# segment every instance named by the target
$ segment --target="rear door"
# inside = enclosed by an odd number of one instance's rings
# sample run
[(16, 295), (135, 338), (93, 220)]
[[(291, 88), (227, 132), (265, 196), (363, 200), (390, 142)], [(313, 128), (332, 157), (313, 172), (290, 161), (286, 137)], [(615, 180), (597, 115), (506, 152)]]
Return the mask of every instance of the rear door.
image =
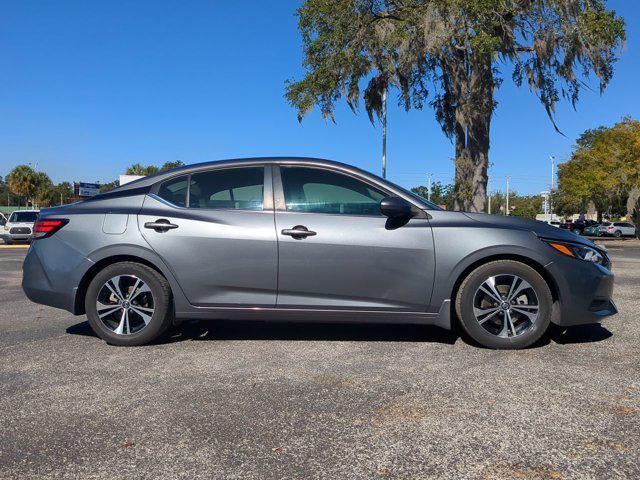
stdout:
[(284, 166), (274, 169), (275, 218), (279, 244), (278, 307), (378, 310), (426, 311), (433, 286), (434, 258), (432, 234), (426, 215), (410, 220), (405, 226), (393, 227), (381, 213), (379, 203), (389, 193), (363, 180), (336, 170), (314, 167)]
[(138, 217), (140, 231), (153, 249), (163, 258), (177, 279), (190, 303), (200, 306), (246, 306), (273, 307), (276, 301), (277, 285), (277, 239), (275, 234), (271, 172), (270, 166), (257, 165), (232, 168), (219, 168), (175, 177), (155, 186), (145, 200), (142, 210)]

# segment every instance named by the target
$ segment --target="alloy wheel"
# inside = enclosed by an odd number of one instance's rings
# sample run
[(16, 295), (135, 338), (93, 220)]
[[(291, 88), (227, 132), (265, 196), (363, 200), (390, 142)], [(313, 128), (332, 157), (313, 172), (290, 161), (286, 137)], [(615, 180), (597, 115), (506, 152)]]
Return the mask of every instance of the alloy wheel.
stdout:
[(108, 280), (100, 289), (97, 296), (96, 305), (98, 316), (103, 325), (117, 335), (131, 335), (139, 332), (150, 323), (155, 309), (154, 297), (146, 282), (134, 275), (118, 275)]
[(473, 311), (476, 319), (486, 332), (501, 338), (511, 338), (519, 336), (530, 330), (537, 321), (539, 314), (539, 306), (538, 295), (531, 284), (517, 275), (507, 274), (501, 274), (487, 278), (477, 289), (474, 295)]

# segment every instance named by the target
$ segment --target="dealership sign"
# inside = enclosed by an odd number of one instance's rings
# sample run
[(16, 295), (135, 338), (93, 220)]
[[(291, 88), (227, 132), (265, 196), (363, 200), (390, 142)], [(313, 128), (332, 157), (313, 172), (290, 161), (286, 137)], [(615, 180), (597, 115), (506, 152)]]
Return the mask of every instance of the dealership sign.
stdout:
[(77, 195), (80, 197), (91, 197), (99, 194), (100, 185), (96, 183), (90, 183), (78, 182), (75, 184), (77, 191)]

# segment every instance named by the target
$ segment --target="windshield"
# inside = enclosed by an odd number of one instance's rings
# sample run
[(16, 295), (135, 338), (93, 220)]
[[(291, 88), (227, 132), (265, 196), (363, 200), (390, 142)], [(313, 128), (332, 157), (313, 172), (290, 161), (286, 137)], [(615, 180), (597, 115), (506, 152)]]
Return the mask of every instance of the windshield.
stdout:
[(37, 220), (38, 214), (37, 212), (23, 212), (17, 211), (13, 212), (8, 222), (15, 223), (33, 223)]

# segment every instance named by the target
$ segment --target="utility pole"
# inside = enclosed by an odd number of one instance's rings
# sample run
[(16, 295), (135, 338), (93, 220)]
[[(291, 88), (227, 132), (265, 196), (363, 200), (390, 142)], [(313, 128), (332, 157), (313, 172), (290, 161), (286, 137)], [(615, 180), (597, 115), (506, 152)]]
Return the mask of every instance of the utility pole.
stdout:
[(385, 85), (382, 96), (382, 177), (386, 179), (386, 145), (387, 123), (387, 92), (388, 88)]
[(509, 215), (509, 188), (510, 176), (506, 176), (506, 206), (505, 215)]
[(428, 200), (431, 201), (431, 197), (432, 181), (432, 173), (428, 173)]

